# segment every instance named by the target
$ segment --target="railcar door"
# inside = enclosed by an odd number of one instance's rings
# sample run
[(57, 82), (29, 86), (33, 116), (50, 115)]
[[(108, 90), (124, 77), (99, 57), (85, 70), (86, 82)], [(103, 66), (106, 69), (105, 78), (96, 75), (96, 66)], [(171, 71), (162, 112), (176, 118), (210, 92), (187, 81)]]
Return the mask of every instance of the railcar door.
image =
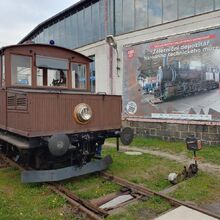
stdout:
[(0, 127), (1, 129), (5, 129), (6, 127), (6, 92), (4, 88), (5, 82), (5, 60), (4, 55), (1, 55), (0, 58)]

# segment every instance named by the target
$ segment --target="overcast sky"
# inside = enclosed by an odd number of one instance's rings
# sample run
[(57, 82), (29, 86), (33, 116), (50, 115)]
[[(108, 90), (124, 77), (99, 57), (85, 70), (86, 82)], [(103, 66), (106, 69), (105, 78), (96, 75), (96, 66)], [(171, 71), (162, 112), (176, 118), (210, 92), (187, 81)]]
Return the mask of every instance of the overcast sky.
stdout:
[(8, 45), (17, 43), (34, 28), (40, 23), (68, 7), (79, 1), (80, 0), (0, 0), (0, 47)]

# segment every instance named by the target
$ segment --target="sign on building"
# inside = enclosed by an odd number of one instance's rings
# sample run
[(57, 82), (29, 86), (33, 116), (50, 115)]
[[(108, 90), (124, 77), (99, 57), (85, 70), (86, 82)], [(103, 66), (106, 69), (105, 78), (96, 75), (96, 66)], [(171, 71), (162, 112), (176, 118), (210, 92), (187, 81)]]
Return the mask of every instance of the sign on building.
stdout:
[(179, 35), (162, 40), (141, 43), (133, 45), (125, 46), (123, 51), (124, 61), (123, 101), (124, 115), (133, 117), (136, 116), (146, 118), (157, 118), (199, 120), (220, 120), (220, 91), (219, 87), (220, 75), (220, 28), (214, 30), (204, 31), (199, 33)]

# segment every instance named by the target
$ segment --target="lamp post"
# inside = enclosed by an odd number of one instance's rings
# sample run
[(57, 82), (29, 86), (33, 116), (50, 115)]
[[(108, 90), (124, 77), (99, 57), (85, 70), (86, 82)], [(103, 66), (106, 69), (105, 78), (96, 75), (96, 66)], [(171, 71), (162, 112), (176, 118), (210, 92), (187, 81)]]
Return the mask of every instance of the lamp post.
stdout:
[(117, 75), (119, 78), (119, 73), (118, 72), (120, 69), (119, 65), (118, 64), (120, 60), (118, 51), (117, 46), (117, 44), (113, 36), (114, 35), (110, 35), (106, 36), (106, 39), (105, 39), (109, 46), (113, 48), (116, 52), (117, 56), (117, 64), (116, 62), (117, 66), (116, 68), (117, 72)]

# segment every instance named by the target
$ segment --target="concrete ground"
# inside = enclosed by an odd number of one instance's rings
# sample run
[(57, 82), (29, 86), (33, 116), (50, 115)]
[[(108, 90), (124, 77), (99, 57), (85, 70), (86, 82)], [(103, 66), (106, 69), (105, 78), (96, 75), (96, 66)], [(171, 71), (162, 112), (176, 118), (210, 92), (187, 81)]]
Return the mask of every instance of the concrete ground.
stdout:
[(181, 206), (177, 208), (170, 211), (155, 219), (156, 220), (217, 220), (217, 219), (210, 216), (206, 215), (202, 213), (186, 207), (185, 206)]

